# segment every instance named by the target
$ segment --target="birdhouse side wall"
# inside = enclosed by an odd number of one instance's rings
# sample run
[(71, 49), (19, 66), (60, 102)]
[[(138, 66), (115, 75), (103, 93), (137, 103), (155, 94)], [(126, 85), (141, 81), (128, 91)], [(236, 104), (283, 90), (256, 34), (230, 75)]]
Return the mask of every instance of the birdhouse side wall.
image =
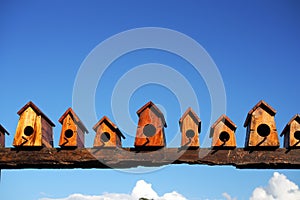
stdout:
[[(199, 135), (198, 133), (199, 123), (194, 121), (190, 115), (187, 115), (183, 120), (182, 124), (181, 125), (181, 130), (182, 134), (181, 141), (181, 146), (186, 146), (188, 143), (188, 146), (195, 147), (199, 147)], [(186, 133), (188, 130), (192, 130), (194, 133), (194, 137), (190, 138), (187, 137)]]
[(5, 146), (5, 133), (0, 131), (0, 148), (4, 148)]
[[(94, 147), (121, 147), (121, 141), (117, 141), (120, 140), (115, 131), (113, 131), (109, 125), (105, 123), (102, 123), (98, 128), (96, 134), (94, 142)], [(101, 137), (105, 132), (109, 134), (110, 137), (108, 141), (105, 142), (101, 140)]]
[(48, 121), (43, 118), (41, 118), (41, 123), (42, 127), (41, 125), (42, 134), (41, 132), (42, 136), (42, 144), (44, 147), (51, 148), (53, 147), (53, 128), (48, 122)]
[[(28, 107), (20, 116), (17, 127), (16, 132), (13, 143), (13, 146), (42, 146), (42, 140), (41, 121), (41, 116), (36, 114), (34, 110), (30, 107)], [(28, 136), (24, 134), (24, 131), (26, 127), (31, 127), (33, 128), (33, 132), (32, 134)]]
[[(274, 116), (272, 116), (267, 112), (263, 109), (259, 107), (252, 114), (250, 123), (250, 127), (248, 130), (249, 132), (247, 133), (249, 138), (247, 146), (251, 147), (256, 146), (258, 145), (267, 147), (268, 146), (279, 146), (279, 141)], [(264, 124), (265, 124), (269, 126), (270, 130), (270, 133), (266, 138), (259, 135), (257, 129), (259, 125)]]
[[(142, 113), (140, 113), (135, 142), (135, 146), (139, 147), (144, 146), (161, 147), (165, 146), (164, 123), (163, 125), (162, 120), (162, 119), (155, 114), (150, 108), (146, 108)], [(148, 138), (144, 135), (143, 131), (144, 127), (148, 124), (152, 124), (156, 129), (156, 131), (154, 135)]]
[(80, 128), (77, 124), (77, 147), (80, 148), (84, 148), (85, 140), (85, 134), (84, 136), (85, 132), (81, 129)]
[[(227, 147), (236, 147), (236, 144), (235, 131), (229, 128), (229, 127), (225, 125), (223, 121), (221, 121), (215, 126), (213, 134), (212, 146), (215, 147), (222, 147), (220, 146)], [(224, 143), (224, 142), (220, 140), (220, 135), (223, 131), (227, 132), (229, 135), (229, 140)]]
[(300, 143), (299, 140), (296, 139), (294, 135), (296, 131), (300, 131), (300, 124), (295, 120), (293, 120), (290, 125), (290, 129), (288, 133), (287, 135), (286, 133), (287, 139), (288, 147), (300, 147)]
[[(73, 119), (69, 113), (64, 119), (62, 125), (62, 127), (60, 136), (60, 140), (59, 144), (60, 146), (69, 147), (76, 147), (78, 146), (77, 139), (78, 132), (77, 127)], [(70, 129), (73, 133), (71, 137), (69, 136), (71, 135), (66, 134)]]

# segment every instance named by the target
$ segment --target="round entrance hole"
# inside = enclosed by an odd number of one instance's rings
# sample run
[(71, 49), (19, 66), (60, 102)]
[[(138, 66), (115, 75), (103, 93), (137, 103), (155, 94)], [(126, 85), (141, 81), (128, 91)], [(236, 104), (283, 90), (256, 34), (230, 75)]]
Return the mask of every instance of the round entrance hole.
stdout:
[(186, 136), (189, 138), (193, 138), (195, 136), (195, 132), (191, 129), (190, 129), (186, 131)]
[(222, 142), (227, 142), (230, 138), (230, 136), (228, 132), (224, 131), (220, 133), (219, 138)]
[(65, 132), (66, 139), (67, 138), (71, 138), (73, 135), (73, 131), (71, 129), (67, 129)]
[(154, 135), (156, 133), (156, 129), (154, 125), (150, 124), (148, 124), (144, 126), (143, 131), (143, 132), (146, 137), (150, 137)]
[(270, 130), (271, 131), (269, 126), (266, 124), (260, 124), (257, 128), (257, 133), (262, 137), (266, 137), (270, 134)]
[(295, 131), (294, 133), (294, 137), (298, 140), (300, 140), (300, 131)]
[(110, 134), (107, 132), (105, 132), (101, 134), (101, 141), (106, 143), (107, 142), (110, 140)]
[(24, 130), (24, 134), (27, 136), (29, 136), (33, 134), (34, 130), (31, 126), (26, 126)]

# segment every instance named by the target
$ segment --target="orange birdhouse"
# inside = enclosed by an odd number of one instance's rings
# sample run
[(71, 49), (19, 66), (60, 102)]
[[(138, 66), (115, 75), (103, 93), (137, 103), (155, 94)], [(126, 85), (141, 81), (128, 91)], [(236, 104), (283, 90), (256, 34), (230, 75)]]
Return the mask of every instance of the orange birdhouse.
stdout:
[(216, 122), (212, 125), (210, 132), (210, 137), (212, 137), (212, 147), (215, 148), (235, 148), (236, 146), (235, 131), (237, 127), (227, 116), (223, 114), (223, 115), (218, 118)]
[(137, 114), (139, 117), (138, 125), (136, 135), (135, 142), (134, 146), (137, 148), (150, 149), (157, 148), (161, 148), (165, 146), (166, 144), (164, 129), (164, 127), (167, 127), (163, 114), (158, 108), (157, 106), (150, 101), (137, 111)]
[(245, 127), (247, 127), (246, 136), (246, 142), (245, 146), (251, 148), (255, 147), (270, 148), (275, 148), (279, 147), (279, 142), (278, 135), (276, 127), (275, 119), (274, 119), (276, 112), (272, 107), (265, 102), (264, 101), (260, 101), (250, 110), (245, 121), (244, 126)]
[(58, 121), (62, 124), (61, 134), (60, 137), (59, 146), (63, 147), (64, 148), (84, 148), (84, 144), (85, 140), (84, 139), (85, 133), (89, 133), (87, 129), (79, 118), (76, 114), (72, 109), (73, 108), (68, 108)]
[(298, 114), (291, 119), (285, 127), (280, 136), (283, 136), (284, 134), (284, 147), (287, 148), (300, 148), (300, 115)]
[(5, 146), (5, 134), (9, 135), (8, 131), (0, 124), (0, 148), (4, 148)]
[(112, 122), (111, 121), (108, 117), (104, 116), (93, 128), (96, 133), (95, 139), (94, 142), (94, 147), (122, 147), (121, 138), (125, 139), (125, 137), (120, 131), (116, 125)]
[(182, 137), (181, 138), (181, 147), (183, 148), (192, 149), (199, 148), (199, 134), (201, 130), (201, 121), (199, 117), (197, 115), (192, 109), (193, 108), (188, 108), (184, 114), (182, 116), (179, 121), (180, 129)]
[(17, 127), (16, 132), (13, 143), (13, 146), (18, 147), (45, 147), (49, 148), (53, 147), (53, 131), (54, 123), (42, 112), (40, 110), (37, 106), (30, 101), (22, 108), (17, 112), (20, 116)]

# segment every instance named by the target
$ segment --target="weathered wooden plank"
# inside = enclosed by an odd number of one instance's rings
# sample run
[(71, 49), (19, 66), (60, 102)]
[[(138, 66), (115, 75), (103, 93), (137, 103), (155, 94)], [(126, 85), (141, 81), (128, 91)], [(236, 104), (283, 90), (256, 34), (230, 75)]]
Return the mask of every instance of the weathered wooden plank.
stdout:
[(130, 168), (140, 166), (161, 166), (171, 164), (228, 165), (234, 166), (237, 168), (275, 169), (300, 169), (300, 149), (292, 149), (288, 151), (287, 149), (282, 149), (258, 151), (251, 151), (241, 148), (229, 150), (212, 150), (207, 148), (183, 150), (179, 148), (164, 148), (160, 150), (152, 151), (142, 151), (132, 148), (87, 148), (73, 150), (54, 148), (48, 148), (25, 150), (10, 148), (0, 148), (0, 169), (15, 169), (34, 168), (38, 169), (77, 168)]

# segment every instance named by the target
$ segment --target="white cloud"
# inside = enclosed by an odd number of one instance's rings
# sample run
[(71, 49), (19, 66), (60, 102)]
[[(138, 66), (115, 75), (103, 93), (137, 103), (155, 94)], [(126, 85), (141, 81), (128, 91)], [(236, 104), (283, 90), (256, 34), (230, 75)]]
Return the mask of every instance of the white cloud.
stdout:
[(139, 180), (133, 189), (131, 194), (125, 194), (109, 193), (105, 193), (101, 195), (93, 196), (89, 195), (77, 194), (73, 194), (65, 198), (54, 199), (52, 198), (43, 198), (39, 200), (137, 200), (142, 197), (150, 199), (159, 200), (186, 200), (186, 198), (182, 195), (174, 191), (170, 193), (166, 193), (162, 196), (161, 197), (152, 189), (152, 185), (148, 183), (147, 183), (143, 180)]
[(288, 200), (286, 199), (292, 200), (296, 200), (300, 199), (300, 191), (298, 186), (287, 178), (286, 176), (277, 172), (275, 172), (272, 177), (269, 181), (268, 185), (265, 187), (259, 187), (255, 189), (254, 190), (251, 197), (250, 196), (250, 200)]
[(228, 193), (224, 192), (223, 194), (222, 192), (222, 196), (227, 200), (236, 200), (236, 198), (232, 198)]

